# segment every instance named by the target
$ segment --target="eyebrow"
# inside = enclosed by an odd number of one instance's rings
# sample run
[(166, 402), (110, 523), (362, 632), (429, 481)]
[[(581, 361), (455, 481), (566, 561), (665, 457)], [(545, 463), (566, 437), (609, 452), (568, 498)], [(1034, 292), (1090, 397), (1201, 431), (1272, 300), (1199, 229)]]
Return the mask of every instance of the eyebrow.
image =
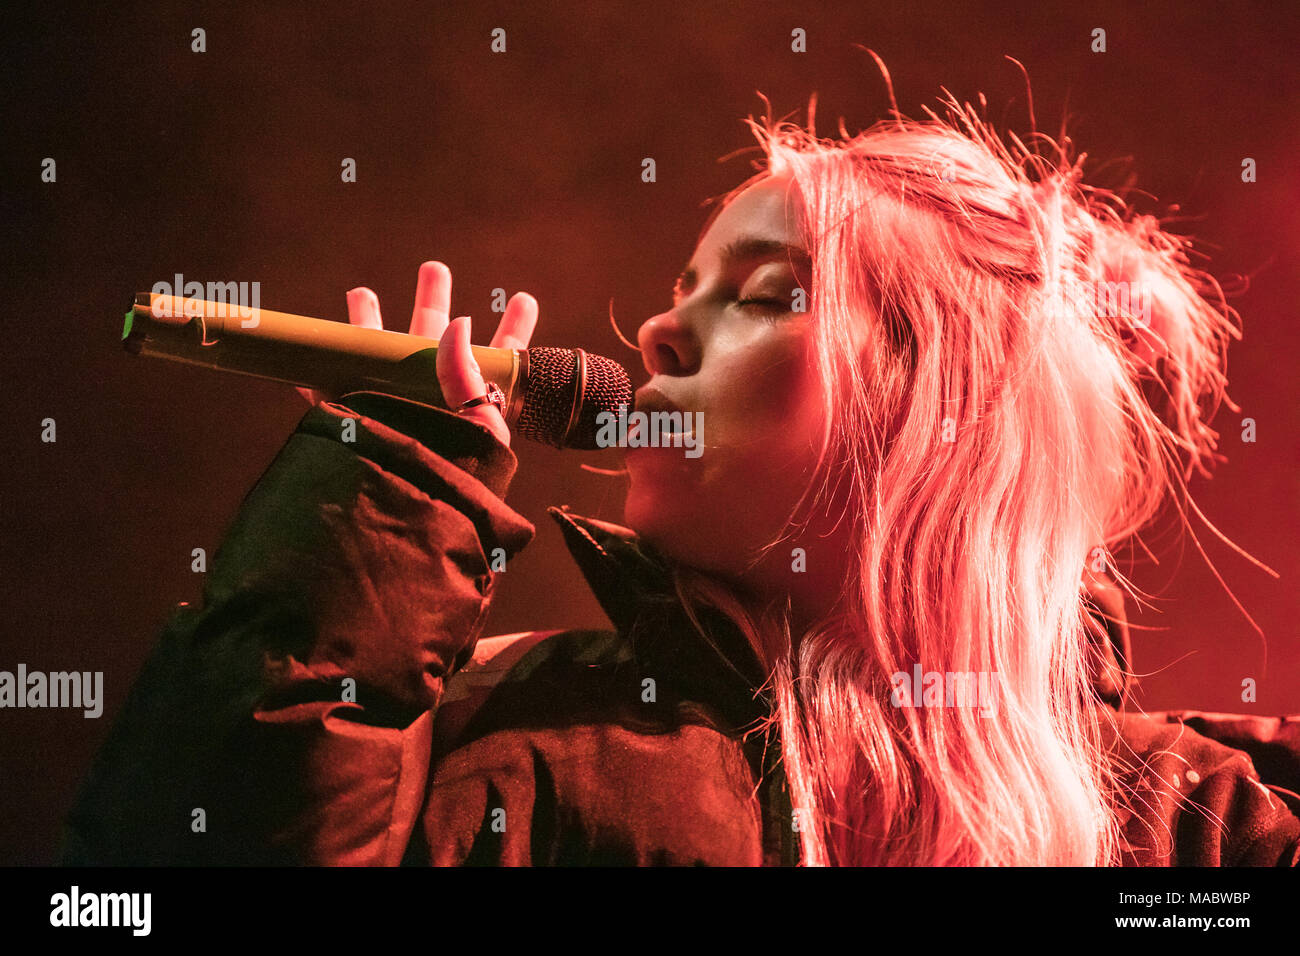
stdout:
[[(812, 261), (811, 255), (803, 248), (772, 239), (752, 237), (742, 237), (727, 244), (721, 250), (720, 255), (725, 267), (741, 262), (765, 259), (785, 258), (797, 269), (811, 269)], [(683, 290), (692, 289), (698, 280), (698, 271), (688, 264), (678, 276), (676, 285)]]

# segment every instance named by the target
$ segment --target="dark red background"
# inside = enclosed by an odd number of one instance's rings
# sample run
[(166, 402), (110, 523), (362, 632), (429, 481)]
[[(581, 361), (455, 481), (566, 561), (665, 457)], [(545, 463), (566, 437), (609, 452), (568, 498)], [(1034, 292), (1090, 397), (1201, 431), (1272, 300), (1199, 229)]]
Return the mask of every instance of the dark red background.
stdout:
[[(1244, 412), (1220, 417), (1228, 463), (1194, 490), (1207, 515), (1229, 536), (1282, 575), (1274, 581), (1200, 529), (1211, 558), (1267, 636), (1267, 649), (1188, 542), (1137, 575), (1162, 600), (1135, 636), (1145, 707), (1300, 713), (1295, 584), (1298, 562), (1296, 347), (1298, 225), (1296, 23), (1285, 4), (1236, 3), (1205, 13), (1186, 3), (973, 5), (756, 3), (520, 4), (463, 3), (314, 5), (230, 13), (213, 4), (187, 4), (171, 14), (138, 3), (71, 12), (51, 6), (7, 25), (4, 209), (9, 457), (4, 486), (2, 668), (104, 670), (106, 711), (98, 721), (70, 711), (0, 711), (0, 862), (48, 863), (62, 817), (172, 604), (200, 595), (190, 549), (215, 551), (241, 500), (306, 409), (292, 389), (126, 357), (117, 341), (131, 295), (179, 272), (192, 279), (260, 281), (263, 307), (343, 320), (345, 290), (364, 283), (378, 292), (390, 327), (407, 328), (418, 263), (439, 257), (454, 270), (453, 314), (472, 313), (480, 345), (491, 335), (490, 290), (531, 291), (543, 309), (534, 343), (580, 346), (621, 360), (644, 382), (637, 355), (620, 346), (604, 316), (611, 297), (627, 333), (663, 308), (706, 214), (699, 204), (749, 175), (749, 159), (716, 160), (754, 142), (740, 121), (770, 97), (778, 115), (803, 109), (815, 90), (823, 135), (843, 116), (852, 131), (881, 118), (888, 104), (880, 77), (856, 42), (877, 50), (891, 69), (901, 108), (914, 116), (945, 86), (964, 100), (986, 92), (993, 120), (1025, 129), (1023, 81), (1004, 53), (1030, 69), (1040, 128), (1055, 132), (1067, 100), (1075, 139), (1095, 158), (1135, 157), (1139, 185), (1198, 219), (1188, 227), (1211, 244), (1217, 274), (1254, 273), (1251, 289), (1237, 300), (1247, 335), (1230, 359), (1231, 390)], [(617, 468), (617, 455), (561, 453), (518, 441), (520, 468), (509, 500), (540, 532), (503, 578), (487, 633), (604, 623), (544, 509), (553, 502), (618, 521), (624, 484), (580, 470), (581, 462)], [(1258, 443), (1240, 442), (1240, 417), (1257, 419)], [(357, 159), (359, 182), (340, 183), (341, 158)], [(1258, 704), (1240, 702), (1240, 681), (1259, 680)], [(1090, 53), (1092, 28), (1107, 29), (1108, 53)], [(40, 183), (40, 161), (57, 159), (58, 183)], [(1241, 159), (1257, 159), (1259, 182), (1241, 183)], [(207, 30), (207, 53), (190, 53), (190, 29)], [(57, 444), (39, 441), (42, 418), (57, 419)], [(492, 28), (507, 29), (507, 53), (489, 52)], [(642, 158), (655, 157), (659, 182), (640, 182)], [(807, 30), (808, 53), (790, 52), (792, 28)]]

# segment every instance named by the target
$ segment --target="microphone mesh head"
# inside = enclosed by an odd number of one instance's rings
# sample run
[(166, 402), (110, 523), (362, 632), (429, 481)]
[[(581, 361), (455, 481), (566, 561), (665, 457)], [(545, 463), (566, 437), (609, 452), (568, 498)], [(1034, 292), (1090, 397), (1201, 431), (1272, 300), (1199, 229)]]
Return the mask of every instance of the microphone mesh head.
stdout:
[(628, 374), (619, 364), (605, 357), (586, 353), (586, 380), (576, 424), (566, 441), (565, 433), (570, 421), (577, 384), (578, 355), (574, 350), (546, 347), (528, 348), (528, 370), (523, 407), (513, 431), (527, 438), (559, 448), (596, 449), (597, 416), (604, 411), (618, 415), (619, 405), (631, 406), (631, 387)]

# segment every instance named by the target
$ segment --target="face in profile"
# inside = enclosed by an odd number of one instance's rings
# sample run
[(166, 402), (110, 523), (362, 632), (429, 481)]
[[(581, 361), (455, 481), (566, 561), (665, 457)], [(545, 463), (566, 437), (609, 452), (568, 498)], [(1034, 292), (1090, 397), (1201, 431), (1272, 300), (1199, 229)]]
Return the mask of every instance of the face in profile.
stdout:
[[(768, 177), (745, 189), (720, 212), (700, 241), (675, 288), (673, 307), (642, 324), (637, 339), (650, 380), (637, 394), (637, 411), (679, 409), (702, 416), (702, 449), (691, 458), (682, 447), (629, 448), (625, 459), (631, 481), (624, 522), (665, 554), (698, 569), (740, 577), (758, 550), (779, 535), (813, 477), (825, 424), (811, 354), (811, 259), (801, 240), (799, 194), (790, 179)], [(817, 540), (801, 538), (775, 548), (762, 569), (746, 574), (749, 583), (779, 587), (790, 583), (791, 547), (804, 546), (812, 565)]]

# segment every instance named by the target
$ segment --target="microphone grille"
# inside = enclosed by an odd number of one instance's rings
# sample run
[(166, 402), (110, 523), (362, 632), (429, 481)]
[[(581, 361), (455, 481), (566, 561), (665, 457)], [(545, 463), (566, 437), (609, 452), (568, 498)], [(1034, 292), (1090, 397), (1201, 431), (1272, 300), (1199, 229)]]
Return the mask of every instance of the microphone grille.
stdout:
[[(604, 412), (617, 414), (620, 405), (631, 406), (631, 386), (628, 374), (622, 366), (607, 357), (583, 353), (583, 362), (575, 350), (549, 347), (528, 348), (528, 369), (523, 406), (514, 430), (524, 437), (559, 448), (596, 449), (597, 416)], [(578, 414), (571, 432), (566, 437), (573, 411), (576, 392), (581, 384), (582, 390)], [(585, 380), (579, 383), (580, 372)]]

